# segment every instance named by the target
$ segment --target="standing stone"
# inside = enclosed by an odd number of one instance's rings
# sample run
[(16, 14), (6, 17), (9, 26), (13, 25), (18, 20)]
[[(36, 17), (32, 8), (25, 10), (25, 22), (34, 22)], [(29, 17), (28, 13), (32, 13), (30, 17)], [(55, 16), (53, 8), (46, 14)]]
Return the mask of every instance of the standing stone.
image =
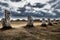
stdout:
[(6, 22), (4, 17), (3, 19), (2, 17), (1, 22), (3, 27), (7, 26), (6, 25), (6, 23), (4, 22)]
[(53, 24), (57, 24), (56, 19), (54, 19), (53, 22)]
[(2, 24), (3, 28), (1, 29), (8, 29), (12, 28), (10, 22), (10, 12), (7, 10), (5, 10), (5, 18), (3, 18), (1, 22), (2, 22)]
[(46, 27), (47, 26), (46, 23), (45, 19), (43, 17), (41, 26)]
[(28, 16), (28, 20), (27, 27), (33, 27), (33, 21), (32, 16)]
[(59, 22), (60, 24), (60, 19)]
[(53, 25), (50, 19), (48, 19), (48, 25), (52, 26)]

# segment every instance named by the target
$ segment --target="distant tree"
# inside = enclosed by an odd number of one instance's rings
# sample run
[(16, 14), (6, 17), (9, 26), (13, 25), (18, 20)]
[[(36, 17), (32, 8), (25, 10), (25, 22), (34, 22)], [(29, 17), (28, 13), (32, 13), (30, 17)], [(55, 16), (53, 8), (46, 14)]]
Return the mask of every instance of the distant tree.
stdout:
[(18, 18), (16, 21), (20, 21)]

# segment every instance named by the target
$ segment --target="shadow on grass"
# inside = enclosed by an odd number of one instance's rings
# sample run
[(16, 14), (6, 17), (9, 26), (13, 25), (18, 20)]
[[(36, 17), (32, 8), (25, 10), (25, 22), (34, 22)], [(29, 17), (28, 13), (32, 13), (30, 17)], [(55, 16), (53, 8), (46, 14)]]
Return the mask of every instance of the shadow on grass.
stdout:
[(57, 29), (53, 30), (51, 31), (53, 32), (60, 32), (60, 28)]
[(34, 28), (36, 26), (32, 25), (27, 25), (25, 26), (23, 27), (25, 28), (29, 28), (27, 29), (31, 28)]
[(0, 29), (2, 31), (13, 29), (16, 29), (14, 28), (13, 28), (9, 26), (10, 27), (4, 27)]

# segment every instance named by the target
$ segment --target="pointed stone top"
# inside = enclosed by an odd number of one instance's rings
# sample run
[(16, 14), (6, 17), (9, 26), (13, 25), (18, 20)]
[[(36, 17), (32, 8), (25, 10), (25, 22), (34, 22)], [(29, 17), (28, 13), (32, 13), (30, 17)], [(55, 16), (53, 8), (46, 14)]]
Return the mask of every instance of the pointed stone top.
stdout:
[(28, 19), (32, 19), (32, 16), (28, 16)]
[(5, 9), (5, 13), (6, 13), (10, 14), (8, 10)]
[(56, 19), (53, 20), (56, 21)]

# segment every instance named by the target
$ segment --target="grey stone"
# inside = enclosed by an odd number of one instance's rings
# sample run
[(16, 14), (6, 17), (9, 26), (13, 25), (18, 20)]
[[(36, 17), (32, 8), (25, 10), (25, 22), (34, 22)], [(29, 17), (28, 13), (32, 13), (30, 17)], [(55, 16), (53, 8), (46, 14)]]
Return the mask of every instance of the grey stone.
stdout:
[(49, 17), (48, 19), (48, 25), (52, 26), (53, 25)]
[(33, 27), (33, 21), (32, 16), (28, 16), (27, 28), (28, 27)]
[(45, 19), (43, 17), (41, 26), (46, 27), (47, 26), (46, 23)]
[(57, 24), (56, 19), (54, 19), (53, 22), (53, 24)]
[(3, 28), (1, 29), (8, 29), (12, 28), (10, 22), (10, 12), (7, 10), (5, 10), (5, 18), (1, 18), (3, 19), (1, 20)]

